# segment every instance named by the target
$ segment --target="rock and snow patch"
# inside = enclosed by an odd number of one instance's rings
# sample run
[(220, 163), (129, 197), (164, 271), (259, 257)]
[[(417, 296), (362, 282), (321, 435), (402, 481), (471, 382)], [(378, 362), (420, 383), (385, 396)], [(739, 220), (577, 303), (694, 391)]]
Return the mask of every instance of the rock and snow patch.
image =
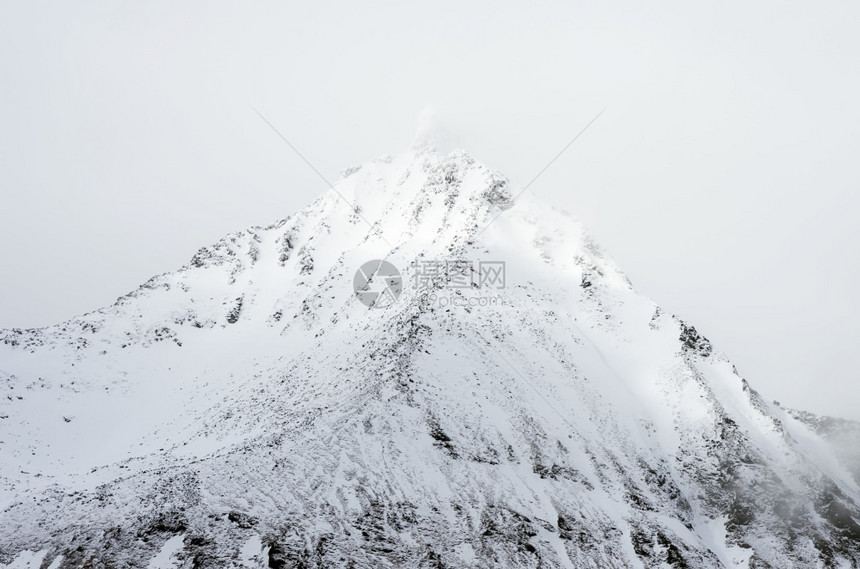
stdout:
[[(51, 553), (57, 567), (101, 566), (201, 567), (537, 567), (840, 567), (860, 564), (859, 426), (782, 409), (767, 403), (699, 331), (637, 294), (623, 273), (570, 217), (528, 200), (512, 204), (510, 182), (463, 152), (438, 153), (433, 135), (421, 136), (422, 143), (401, 155), (373, 161), (345, 173), (335, 188), (358, 208), (351, 212), (331, 189), (290, 218), (230, 235), (194, 255), (188, 265), (152, 279), (107, 308), (44, 329), (0, 331), (0, 562), (9, 567), (40, 567)], [(364, 262), (384, 258), (401, 271), (402, 296), (385, 308), (369, 309), (355, 298), (352, 276)], [(479, 270), (481, 263), (506, 263), (502, 287), (452, 286), (472, 274), (462, 263)], [(428, 260), (448, 268), (427, 280)]]
[(180, 534), (172, 537), (166, 541), (157, 554), (148, 561), (147, 569), (174, 569), (180, 566), (181, 561), (177, 558), (177, 554), (183, 549), (184, 535)]

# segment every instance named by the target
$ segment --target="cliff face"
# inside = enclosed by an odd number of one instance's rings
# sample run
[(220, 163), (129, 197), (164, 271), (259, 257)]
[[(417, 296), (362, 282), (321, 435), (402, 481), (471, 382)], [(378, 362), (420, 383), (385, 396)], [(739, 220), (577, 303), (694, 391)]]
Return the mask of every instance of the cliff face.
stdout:
[[(348, 170), (334, 188), (289, 219), (233, 234), (197, 252), (185, 267), (156, 277), (105, 309), (45, 329), (0, 331), (0, 462), (0, 564), (63, 567), (762, 567), (856, 567), (860, 559), (857, 428), (834, 424), (838, 445), (822, 420), (766, 403), (699, 331), (637, 294), (621, 271), (569, 217), (534, 203), (513, 203), (507, 180), (461, 152), (441, 156), (428, 146)], [(380, 271), (355, 277), (365, 262), (385, 259), (400, 275)]]

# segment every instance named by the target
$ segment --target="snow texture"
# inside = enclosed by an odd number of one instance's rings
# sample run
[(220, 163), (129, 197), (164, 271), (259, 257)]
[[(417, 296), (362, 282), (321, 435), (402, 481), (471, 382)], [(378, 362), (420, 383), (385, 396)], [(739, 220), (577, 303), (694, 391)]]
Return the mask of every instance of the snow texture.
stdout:
[[(48, 328), (0, 332), (0, 567), (548, 567), (570, 568), (857, 567), (860, 562), (859, 425), (787, 410), (762, 398), (700, 331), (636, 293), (624, 274), (569, 216), (524, 199), (513, 206), (509, 180), (460, 151), (439, 154), (432, 144), (418, 144), (403, 154), (347, 170), (335, 187), (356, 209), (330, 190), (290, 218), (235, 233), (199, 250), (183, 268), (154, 277), (109, 307)], [(506, 286), (451, 288), (457, 274), (419, 289), (421, 261), (505, 261)], [(371, 259), (386, 259), (402, 271), (402, 296), (388, 307), (369, 309), (357, 300), (352, 285), (356, 268)]]

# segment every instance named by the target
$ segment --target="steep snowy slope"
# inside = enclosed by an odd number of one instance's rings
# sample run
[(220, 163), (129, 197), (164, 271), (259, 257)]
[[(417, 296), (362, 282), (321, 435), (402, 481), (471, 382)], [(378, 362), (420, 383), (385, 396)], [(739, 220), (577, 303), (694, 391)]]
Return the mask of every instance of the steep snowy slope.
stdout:
[[(442, 156), (425, 143), (402, 155), (354, 167), (310, 206), (283, 221), (233, 234), (197, 252), (187, 266), (154, 278), (107, 308), (46, 329), (0, 331), (0, 477), (0, 562), (15, 566), (98, 567), (856, 567), (860, 561), (860, 490), (856, 479), (806, 419), (765, 402), (697, 330), (637, 294), (623, 274), (567, 215), (527, 202), (512, 204), (508, 180), (459, 151)], [(368, 309), (352, 290), (357, 269), (373, 259), (386, 259), (403, 275), (403, 291), (397, 300)]]

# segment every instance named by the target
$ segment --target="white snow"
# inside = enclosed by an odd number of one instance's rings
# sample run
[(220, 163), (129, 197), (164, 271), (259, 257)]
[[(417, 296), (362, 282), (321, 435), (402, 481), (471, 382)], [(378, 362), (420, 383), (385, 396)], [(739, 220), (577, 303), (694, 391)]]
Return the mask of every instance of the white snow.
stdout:
[(161, 548), (156, 556), (150, 559), (147, 565), (147, 569), (173, 569), (180, 566), (179, 560), (174, 557), (182, 548), (184, 539), (184, 535), (176, 535), (167, 540)]
[(39, 569), (43, 560), (49, 551), (43, 550), (38, 552), (34, 552), (27, 550), (25, 550), (18, 553), (11, 563), (2, 565), (6, 569)]

